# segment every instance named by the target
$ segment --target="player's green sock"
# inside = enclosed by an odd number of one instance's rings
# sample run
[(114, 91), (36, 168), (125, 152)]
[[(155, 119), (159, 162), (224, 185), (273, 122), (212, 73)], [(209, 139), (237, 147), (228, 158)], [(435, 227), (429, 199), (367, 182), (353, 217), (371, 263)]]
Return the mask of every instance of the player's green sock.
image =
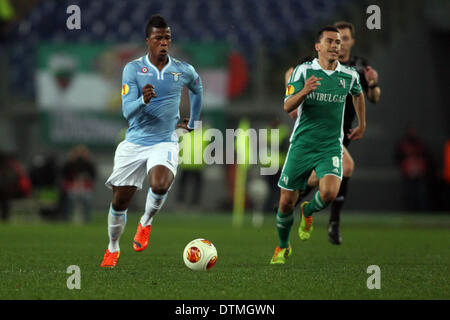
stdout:
[(314, 196), (311, 200), (304, 208), (303, 213), (305, 217), (309, 217), (310, 216), (314, 213), (322, 210), (327, 207), (327, 204), (321, 199), (319, 191), (317, 191)]
[(282, 248), (287, 248), (289, 245), (289, 237), (291, 229), (292, 226), (294, 221), (294, 217), (293, 210), (287, 213), (286, 214), (282, 213), (278, 210), (277, 215), (277, 229), (280, 241), (279, 242), (279, 246)]

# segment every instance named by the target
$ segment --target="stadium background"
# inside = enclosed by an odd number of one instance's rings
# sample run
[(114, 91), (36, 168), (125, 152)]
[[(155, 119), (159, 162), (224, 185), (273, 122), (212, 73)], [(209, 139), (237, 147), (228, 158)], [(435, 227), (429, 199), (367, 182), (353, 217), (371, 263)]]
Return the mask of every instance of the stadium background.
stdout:
[[(296, 64), (301, 57), (312, 54), (314, 32), (321, 26), (340, 20), (351, 21), (356, 27), (356, 43), (352, 53), (367, 58), (380, 75), (381, 101), (376, 105), (367, 102), (367, 133), (362, 141), (352, 143), (351, 151), (357, 164), (344, 211), (404, 211), (401, 176), (395, 160), (395, 147), (409, 124), (415, 125), (431, 151), (435, 166), (430, 182), (430, 211), (445, 212), (445, 201), (449, 196), (443, 178), (443, 147), (450, 134), (448, 101), (449, 69), (446, 57), (449, 49), (450, 25), (448, 21), (449, 3), (445, 1), (351, 1), (273, 0), (257, 1), (223, 0), (117, 1), (107, 0), (39, 1), (9, 0), (13, 13), (3, 10), (0, 49), (0, 149), (14, 154), (27, 171), (38, 155), (54, 154), (59, 165), (64, 161), (70, 148), (80, 143), (86, 144), (94, 155), (98, 174), (94, 188), (94, 211), (106, 213), (111, 193), (103, 184), (112, 169), (114, 152), (119, 132), (126, 124), (120, 113), (120, 79), (124, 63), (145, 53), (144, 28), (150, 14), (161, 13), (172, 27), (173, 45), (172, 55), (190, 62), (200, 71), (205, 85), (205, 104), (202, 117), (210, 127), (237, 128), (241, 119), (249, 119), (252, 128), (267, 128), (275, 117), (292, 129), (293, 122), (282, 110), (284, 72), (288, 67)], [(208, 212), (230, 211), (230, 205), (225, 166), (213, 165), (203, 169), (204, 187), (197, 210)], [(73, 90), (69, 97), (57, 92), (51, 78), (58, 66), (69, 67), (69, 81), (84, 76), (102, 86), (93, 88), (86, 85)], [(73, 3), (81, 8), (81, 30), (68, 30), (66, 8)], [(375, 3), (381, 8), (381, 30), (368, 30), (366, 8)], [(163, 211), (186, 210), (177, 203), (177, 195), (180, 191), (178, 179)], [(138, 192), (131, 207), (135, 211), (143, 211), (145, 192)], [(30, 200), (13, 202), (12, 211), (31, 211)], [(182, 116), (189, 112), (185, 94), (181, 107)]]

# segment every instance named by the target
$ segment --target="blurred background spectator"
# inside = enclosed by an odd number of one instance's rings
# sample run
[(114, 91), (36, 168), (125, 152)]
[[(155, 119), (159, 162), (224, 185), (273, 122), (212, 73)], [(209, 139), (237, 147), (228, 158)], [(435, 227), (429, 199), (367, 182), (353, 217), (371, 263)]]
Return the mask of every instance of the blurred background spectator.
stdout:
[(61, 182), (62, 186), (62, 209), (64, 220), (69, 221), (72, 217), (75, 208), (77, 204), (81, 205), (84, 222), (89, 222), (91, 218), (93, 190), (94, 182), (96, 178), (96, 171), (95, 164), (89, 151), (85, 146), (79, 145), (71, 150), (66, 161), (63, 165), (62, 170), (62, 178)]
[(398, 142), (396, 153), (396, 160), (402, 175), (403, 181), (403, 196), (405, 209), (409, 211), (424, 211), (430, 209), (429, 200), (429, 193), (428, 184), (432, 171), (432, 162), (428, 148), (418, 135), (417, 128), (411, 125), (407, 129), (405, 136)]
[(45, 220), (55, 220), (60, 219), (60, 190), (59, 183), (60, 175), (57, 156), (53, 153), (45, 154), (38, 153), (33, 157), (29, 171), (30, 177), (33, 187), (33, 198), (35, 199), (39, 213)]
[(444, 210), (445, 210), (450, 212), (450, 139), (448, 140), (447, 140), (444, 146), (443, 155), (444, 153), (443, 160), (443, 166), (442, 177), (443, 183), (442, 192), (443, 206)]
[(181, 140), (179, 145), (180, 149), (180, 163), (178, 169), (177, 178), (179, 181), (179, 191), (177, 195), (178, 205), (191, 207), (201, 205), (201, 199), (203, 191), (204, 183), (203, 171), (206, 166), (203, 157), (197, 156), (202, 154), (209, 143), (205, 135), (207, 128), (204, 122), (201, 128), (184, 134), (180, 136)]
[(31, 182), (22, 165), (19, 163), (14, 155), (7, 152), (0, 151), (0, 217), (2, 222), (8, 221), (10, 212), (10, 204), (13, 199), (19, 199), (29, 197), (31, 194)]
[[(278, 206), (278, 204), (280, 197), (280, 188), (278, 187), (278, 183), (287, 153), (289, 146), (289, 140), (291, 131), (291, 127), (285, 124), (281, 123), (279, 119), (277, 118), (271, 122), (269, 127), (267, 128), (268, 132), (268, 150), (270, 150), (272, 142), (277, 146), (274, 150), (277, 150), (277, 154), (271, 154), (269, 155), (272, 160), (271, 162), (276, 159), (278, 163), (278, 170), (276, 174), (272, 175), (264, 175), (263, 177), (266, 181), (270, 189), (268, 196), (264, 202), (264, 209), (267, 213), (273, 211), (274, 206)], [(273, 141), (270, 129), (278, 129), (278, 140)], [(272, 163), (270, 163), (267, 167), (270, 167)]]

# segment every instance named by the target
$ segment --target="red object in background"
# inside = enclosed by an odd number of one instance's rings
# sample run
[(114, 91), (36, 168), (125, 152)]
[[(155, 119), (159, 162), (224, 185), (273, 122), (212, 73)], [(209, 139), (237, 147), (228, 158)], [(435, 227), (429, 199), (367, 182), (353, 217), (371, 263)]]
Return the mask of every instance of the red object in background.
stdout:
[(18, 186), (19, 184), (19, 189), (22, 195), (26, 197), (30, 196), (31, 194), (31, 183), (29, 178), (25, 176), (21, 176), (19, 179)]
[(399, 163), (401, 171), (404, 177), (411, 179), (424, 178), (429, 172), (429, 163), (427, 154), (427, 150), (425, 144), (418, 138), (412, 134), (407, 136), (399, 143), (398, 147)]
[(248, 70), (247, 65), (245, 59), (241, 55), (236, 52), (232, 52), (229, 56), (228, 61), (229, 66), (228, 87), (228, 97), (232, 99), (238, 97), (244, 90), (248, 84)]
[(13, 170), (17, 177), (17, 192), (14, 196), (17, 198), (28, 197), (31, 195), (31, 182), (25, 171), (19, 162), (14, 159), (10, 159), (10, 165), (12, 170)]
[(443, 178), (446, 183), (450, 184), (450, 140), (449, 140), (445, 143), (444, 148), (444, 153), (443, 172)]

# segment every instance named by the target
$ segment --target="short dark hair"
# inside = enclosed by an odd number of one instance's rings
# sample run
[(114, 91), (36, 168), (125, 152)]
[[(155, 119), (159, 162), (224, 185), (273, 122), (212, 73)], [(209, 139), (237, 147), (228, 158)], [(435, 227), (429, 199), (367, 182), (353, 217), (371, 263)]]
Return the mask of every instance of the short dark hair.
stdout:
[(316, 37), (316, 43), (318, 43), (320, 42), (323, 35), (323, 32), (328, 31), (336, 32), (339, 33), (339, 31), (336, 27), (329, 25), (324, 27), (323, 27), (317, 32)]
[(353, 24), (349, 22), (343, 21), (339, 21), (334, 23), (334, 26), (339, 29), (347, 29), (347, 27), (350, 31), (353, 39), (355, 36), (355, 28)]
[(151, 16), (146, 26), (145, 32), (145, 36), (148, 37), (149, 37), (152, 31), (152, 28), (167, 28), (169, 27), (165, 19), (159, 14), (155, 14)]

